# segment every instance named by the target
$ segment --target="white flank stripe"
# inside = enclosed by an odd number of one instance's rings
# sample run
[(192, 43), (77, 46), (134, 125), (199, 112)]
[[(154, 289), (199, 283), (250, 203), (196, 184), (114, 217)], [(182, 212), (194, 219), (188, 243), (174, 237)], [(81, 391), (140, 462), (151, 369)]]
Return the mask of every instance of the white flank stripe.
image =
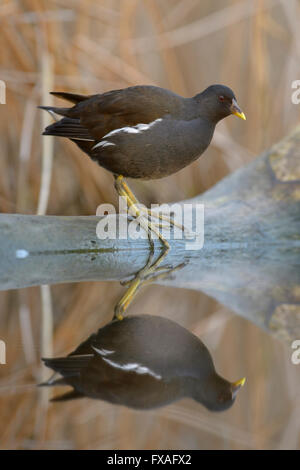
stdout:
[[(104, 135), (102, 139), (106, 139), (118, 134), (122, 132), (130, 134), (139, 134), (150, 129), (151, 127), (162, 120), (163, 119), (159, 118), (154, 121), (148, 124), (143, 124), (141, 123), (134, 126), (127, 126), (117, 129), (114, 130)], [(116, 145), (112, 142), (107, 141), (109, 140), (101, 140), (101, 141), (94, 146), (93, 146), (92, 150), (93, 150), (100, 147), (104, 148), (109, 146), (113, 146)]]
[(132, 371), (142, 375), (148, 374), (159, 380), (159, 379), (163, 378), (160, 375), (156, 374), (147, 367), (139, 365), (140, 364), (134, 363), (120, 364), (109, 359), (105, 358), (102, 359), (113, 367), (126, 371)]
[(101, 141), (94, 146), (92, 147), (92, 151), (93, 150), (99, 147), (105, 148), (106, 147), (113, 146), (117, 146), (113, 143), (105, 140), (103, 141)]
[(92, 347), (96, 353), (97, 352), (99, 355), (104, 356), (105, 356), (113, 354), (116, 351), (108, 350), (107, 350), (103, 348), (99, 349), (95, 347)]

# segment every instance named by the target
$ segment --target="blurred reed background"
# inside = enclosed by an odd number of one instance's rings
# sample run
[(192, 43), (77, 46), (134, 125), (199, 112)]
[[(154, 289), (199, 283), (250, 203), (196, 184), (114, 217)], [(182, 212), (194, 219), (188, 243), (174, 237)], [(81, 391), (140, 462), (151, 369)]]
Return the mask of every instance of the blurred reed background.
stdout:
[[(50, 104), (49, 89), (91, 94), (137, 84), (154, 84), (171, 89), (185, 96), (192, 96), (210, 84), (223, 83), (232, 87), (247, 118), (246, 124), (232, 117), (219, 125), (212, 144), (202, 159), (173, 176), (157, 182), (133, 182), (132, 187), (145, 204), (180, 200), (192, 197), (208, 189), (226, 175), (250, 161), (258, 154), (288, 133), (299, 120), (299, 108), (291, 103), (291, 81), (300, 78), (299, 64), (300, 52), (299, 3), (295, 0), (45, 0), (2, 0), (0, 7), (0, 79), (5, 81), (7, 89), (6, 105), (0, 105), (0, 211), (7, 213), (66, 215), (94, 215), (99, 203), (117, 201), (112, 176), (89, 160), (74, 144), (64, 139), (53, 141), (40, 135), (46, 119), (36, 107), (40, 104)], [(42, 395), (35, 385), (41, 378), (41, 354), (61, 355), (69, 352), (91, 333), (111, 318), (113, 306), (123, 290), (117, 283), (90, 282), (1, 292), (0, 337), (7, 343), (7, 365), (0, 365), (0, 448), (132, 449), (155, 448), (189, 449), (299, 448), (300, 436), (299, 401), (297, 397), (300, 368), (290, 363), (291, 350), (207, 296), (192, 291), (152, 286), (141, 292), (129, 313), (158, 313), (175, 320), (201, 337), (212, 352), (218, 370), (228, 379), (235, 380), (246, 374), (248, 381), (232, 409), (222, 414), (212, 414), (193, 402), (186, 400), (156, 411), (138, 412), (87, 399), (49, 406), (47, 393)]]

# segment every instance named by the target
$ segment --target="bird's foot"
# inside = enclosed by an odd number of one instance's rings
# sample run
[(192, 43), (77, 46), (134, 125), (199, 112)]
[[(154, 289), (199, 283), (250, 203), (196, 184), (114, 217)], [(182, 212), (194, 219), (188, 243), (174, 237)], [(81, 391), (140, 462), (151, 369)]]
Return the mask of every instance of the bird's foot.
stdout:
[(122, 285), (129, 286), (125, 294), (117, 304), (114, 310), (114, 315), (113, 320), (123, 320), (125, 311), (126, 310), (140, 288), (150, 284), (156, 281), (166, 279), (172, 279), (175, 272), (183, 268), (187, 264), (184, 262), (176, 266), (163, 266), (159, 267), (152, 265), (146, 269), (144, 268), (138, 272), (132, 280), (123, 282)]
[[(172, 227), (175, 231), (175, 228), (179, 229), (183, 234), (185, 238), (191, 239), (195, 238), (195, 234), (194, 234), (182, 224), (178, 223), (169, 213), (158, 212), (154, 209), (148, 209), (143, 206), (140, 208), (141, 214), (146, 214), (150, 219), (151, 223), (152, 223), (159, 229), (164, 228), (168, 229)], [(153, 222), (152, 218), (157, 220), (160, 222)], [(167, 224), (161, 224), (164, 220)]]
[(174, 278), (173, 274), (177, 271), (181, 269), (186, 266), (186, 262), (183, 262), (178, 265), (174, 266), (161, 266), (152, 271), (152, 269), (145, 277), (144, 275), (143, 282), (143, 286), (154, 282), (158, 280), (167, 279), (174, 279)]

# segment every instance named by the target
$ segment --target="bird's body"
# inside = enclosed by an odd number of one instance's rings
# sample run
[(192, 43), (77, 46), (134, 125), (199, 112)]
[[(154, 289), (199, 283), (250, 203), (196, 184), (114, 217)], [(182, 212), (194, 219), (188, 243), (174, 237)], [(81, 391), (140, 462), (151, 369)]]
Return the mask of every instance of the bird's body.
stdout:
[[(65, 117), (47, 128), (43, 134), (67, 137), (75, 141), (79, 147), (101, 166), (115, 174), (133, 178), (150, 179), (162, 178), (178, 171), (188, 165), (200, 156), (210, 144), (217, 122), (232, 113), (242, 115), (236, 103), (234, 94), (229, 88), (222, 85), (214, 85), (192, 98), (184, 98), (168, 90), (153, 86), (136, 86), (87, 97), (55, 91), (54, 95), (75, 102), (75, 106), (68, 108), (43, 107)], [(219, 96), (225, 99), (221, 102)]]
[[(131, 127), (126, 127), (121, 130), (113, 131), (106, 135), (96, 146), (92, 154), (101, 166), (117, 174), (121, 174), (126, 177), (145, 179), (156, 179), (164, 177), (176, 172), (188, 165), (202, 154), (209, 144), (213, 134), (214, 126), (205, 122), (200, 118), (196, 118), (188, 122), (167, 117), (158, 119), (148, 124), (141, 124)], [(143, 150), (137, 152), (137, 148)], [(178, 155), (182, 156), (178, 160)]]
[(113, 321), (91, 336), (66, 358), (45, 359), (45, 364), (62, 375), (62, 379), (45, 385), (58, 384), (69, 384), (75, 389), (57, 400), (62, 400), (85, 396), (101, 399), (112, 403), (140, 409), (149, 409), (165, 405), (185, 397), (191, 397), (200, 402), (210, 409), (225, 409), (233, 403), (235, 397), (232, 384), (221, 377), (216, 373), (210, 353), (201, 340), (184, 328), (172, 321), (158, 316), (142, 315), (143, 316), (128, 317), (121, 321)]

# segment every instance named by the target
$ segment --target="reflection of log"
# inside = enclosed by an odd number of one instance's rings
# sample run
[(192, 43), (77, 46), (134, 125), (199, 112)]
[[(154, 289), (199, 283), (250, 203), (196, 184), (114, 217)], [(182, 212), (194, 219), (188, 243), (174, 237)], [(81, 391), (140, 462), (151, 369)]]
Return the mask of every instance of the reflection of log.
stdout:
[[(300, 128), (298, 127), (291, 135), (247, 166), (229, 176), (203, 195), (188, 202), (205, 203), (205, 247), (198, 251), (186, 251), (184, 240), (171, 241), (172, 248), (165, 263), (178, 264), (185, 260), (189, 264), (175, 275), (174, 279), (163, 281), (169, 285), (201, 290), (214, 297), (251, 321), (284, 339), (300, 338)], [(95, 231), (98, 217), (45, 217), (18, 215), (0, 215), (0, 248), (1, 252), (0, 281), (1, 289), (12, 289), (34, 285), (72, 281), (121, 279), (134, 273), (144, 265), (149, 253), (148, 240), (98, 240)]]

